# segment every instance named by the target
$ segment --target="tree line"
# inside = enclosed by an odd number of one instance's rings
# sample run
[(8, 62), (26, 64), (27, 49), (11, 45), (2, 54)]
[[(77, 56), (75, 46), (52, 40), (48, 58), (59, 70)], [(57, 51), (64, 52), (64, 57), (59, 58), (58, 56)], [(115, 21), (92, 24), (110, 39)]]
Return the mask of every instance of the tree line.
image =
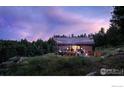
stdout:
[(84, 33), (85, 34), (81, 33), (83, 34), (77, 35), (72, 34), (68, 36), (64, 35), (54, 35), (53, 37), (57, 38), (55, 37), (60, 38), (64, 38), (62, 37), (66, 38), (70, 38), (68, 37), (72, 38), (76, 37), (74, 38), (81, 38), (79, 37), (84, 38), (93, 38), (93, 34), (92, 33), (88, 34)]
[(16, 56), (28, 56), (26, 57), (32, 56), (41, 55), (49, 53), (55, 51), (56, 47), (55, 46), (55, 42), (51, 37), (48, 41), (44, 41), (40, 39), (36, 41), (30, 42), (25, 39), (23, 39), (20, 41), (4, 40), (0, 40), (0, 62), (2, 62), (6, 61), (10, 58)]

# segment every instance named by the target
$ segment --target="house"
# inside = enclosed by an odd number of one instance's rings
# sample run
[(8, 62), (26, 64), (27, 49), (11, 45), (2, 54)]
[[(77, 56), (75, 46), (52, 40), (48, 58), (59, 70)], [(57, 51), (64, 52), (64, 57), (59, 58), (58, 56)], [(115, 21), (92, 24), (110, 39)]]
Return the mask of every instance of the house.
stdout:
[(86, 55), (93, 55), (94, 40), (92, 38), (86, 37), (68, 37), (62, 36), (64, 37), (54, 37), (52, 38), (56, 41), (57, 49), (57, 50), (61, 52), (72, 53), (78, 53)]

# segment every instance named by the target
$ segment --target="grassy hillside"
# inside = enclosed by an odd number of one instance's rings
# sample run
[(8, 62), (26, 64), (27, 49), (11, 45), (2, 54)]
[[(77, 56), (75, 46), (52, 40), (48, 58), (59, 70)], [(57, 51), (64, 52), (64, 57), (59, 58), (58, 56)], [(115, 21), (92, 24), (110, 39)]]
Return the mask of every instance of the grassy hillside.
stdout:
[[(89, 59), (89, 58), (73, 56), (69, 57), (70, 56), (60, 56), (52, 54), (45, 54), (47, 55), (32, 57), (22, 58), (21, 61), (15, 62), (16, 63), (11, 63), (11, 61), (7, 61), (9, 62), (3, 65), (1, 65), (1, 67), (3, 66), (3, 69), (1, 71), (1, 75), (85, 75), (90, 72), (94, 70), (95, 70), (93, 60)], [(98, 59), (93, 59), (96, 60)]]
[(104, 67), (105, 68), (116, 68), (120, 69), (124, 68), (124, 52), (119, 52), (115, 50), (117, 49), (103, 49), (105, 50), (100, 50), (103, 51), (107, 50), (106, 51), (102, 57), (97, 57), (91, 56), (93, 57), (74, 56), (62, 56), (56, 55), (52, 53), (41, 56), (29, 57), (14, 57), (10, 59), (6, 62), (4, 62), (1, 64), (0, 65), (0, 75), (12, 75), (31, 76), (67, 76), (79, 75), (84, 76), (91, 72), (93, 72), (97, 73), (93, 75), (100, 75), (100, 69)]

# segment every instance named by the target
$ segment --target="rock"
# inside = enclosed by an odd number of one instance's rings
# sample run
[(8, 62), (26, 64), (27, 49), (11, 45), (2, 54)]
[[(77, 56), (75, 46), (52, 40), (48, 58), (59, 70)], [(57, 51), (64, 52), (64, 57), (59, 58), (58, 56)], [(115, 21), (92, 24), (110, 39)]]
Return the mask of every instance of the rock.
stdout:
[(19, 63), (23, 62), (24, 58), (23, 57), (19, 57), (21, 58), (16, 62)]
[(121, 48), (117, 48), (115, 51), (119, 53), (122, 52), (124, 52)]
[(10, 61), (17, 62), (20, 58), (21, 57), (16, 56), (11, 58), (7, 61)]

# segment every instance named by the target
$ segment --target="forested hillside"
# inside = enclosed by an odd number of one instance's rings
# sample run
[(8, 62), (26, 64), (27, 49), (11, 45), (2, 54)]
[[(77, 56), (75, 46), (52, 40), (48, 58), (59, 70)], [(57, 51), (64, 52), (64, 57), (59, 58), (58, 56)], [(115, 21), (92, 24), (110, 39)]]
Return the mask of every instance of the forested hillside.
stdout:
[(25, 56), (27, 57), (41, 55), (53, 52), (55, 51), (55, 44), (54, 40), (50, 38), (48, 41), (38, 40), (35, 42), (30, 42), (25, 39), (20, 41), (4, 40), (0, 40), (0, 62), (2, 62), (6, 61), (10, 58), (16, 56), (21, 56), (25, 57)]

